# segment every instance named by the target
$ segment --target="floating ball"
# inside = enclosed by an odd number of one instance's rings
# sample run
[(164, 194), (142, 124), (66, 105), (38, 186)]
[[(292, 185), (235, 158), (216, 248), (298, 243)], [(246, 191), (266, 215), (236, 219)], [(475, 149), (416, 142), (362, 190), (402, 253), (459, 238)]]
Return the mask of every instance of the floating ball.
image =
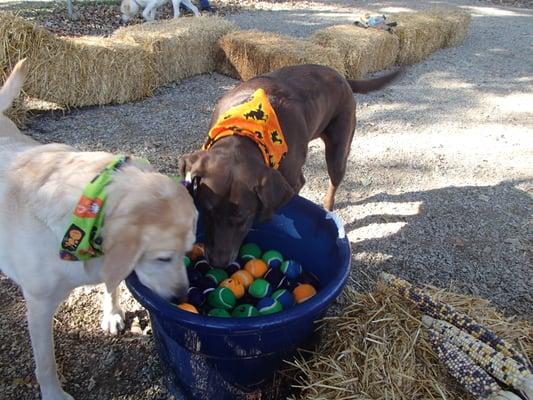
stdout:
[(230, 289), (223, 287), (217, 288), (213, 291), (208, 294), (208, 303), (211, 307), (216, 308), (220, 308), (230, 310), (234, 308), (236, 303), (236, 299), (235, 296)]
[(270, 297), (265, 297), (258, 302), (256, 307), (258, 310), (260, 315), (267, 315), (279, 312), (283, 310), (283, 307), (279, 301), (275, 300)]
[(304, 283), (309, 284), (315, 288), (319, 287), (320, 283), (319, 279), (314, 273), (307, 271), (303, 271), (299, 279), (298, 280), (299, 283)]
[(183, 259), (184, 264), (186, 268), (189, 268), (191, 264), (191, 261), (189, 257), (188, 256), (184, 256)]
[(236, 280), (240, 283), (246, 288), (247, 288), (251, 285), (254, 280), (253, 276), (247, 271), (245, 270), (240, 270), (231, 275), (232, 279)]
[(195, 261), (199, 258), (204, 256), (204, 245), (200, 243), (195, 243), (197, 244), (194, 244), (191, 250), (187, 254), (187, 256), (192, 260), (190, 261)]
[(214, 308), (210, 310), (207, 315), (210, 316), (215, 317), (230, 318), (231, 316), (229, 312), (227, 310), (219, 308)]
[(253, 243), (247, 243), (242, 246), (241, 247), (239, 253), (239, 257), (243, 260), (247, 261), (253, 259), (257, 259), (261, 258), (262, 253), (261, 249), (257, 244)]
[(204, 275), (212, 268), (204, 257), (197, 259), (194, 264), (194, 269), (198, 270), (199, 271)]
[(220, 283), (220, 287), (224, 287), (230, 289), (236, 298), (239, 299), (243, 297), (245, 293), (245, 289), (243, 285), (241, 283), (234, 279), (229, 278), (224, 280)]
[(279, 269), (275, 268), (270, 268), (265, 274), (263, 278), (264, 279), (268, 281), (274, 290), (281, 287), (286, 279), (286, 277)]
[(234, 317), (241, 318), (258, 316), (259, 312), (256, 307), (250, 304), (241, 304), (234, 309), (231, 315)]
[(279, 289), (272, 294), (272, 299), (276, 300), (282, 304), (284, 310), (286, 310), (294, 306), (295, 305), (295, 301), (294, 297), (292, 293), (285, 289)]
[(279, 252), (275, 250), (270, 250), (265, 252), (262, 256), (263, 261), (271, 268), (278, 268), (284, 260), (282, 254)]
[(187, 298), (188, 302), (198, 308), (199, 308), (204, 304), (206, 297), (204, 293), (203, 294), (203, 290), (197, 287), (191, 287), (188, 289)]
[(259, 259), (252, 259), (247, 262), (244, 267), (244, 270), (248, 271), (254, 278), (259, 278), (263, 276), (267, 272), (268, 268), (266, 264), (263, 260)]
[(212, 268), (204, 275), (207, 277), (213, 280), (217, 285), (224, 280), (228, 278), (228, 274), (223, 269), (219, 268)]
[(214, 290), (217, 286), (217, 284), (211, 279), (207, 277), (202, 277), (196, 281), (195, 284), (198, 288), (202, 290), (203, 294), (206, 295)]
[(236, 272), (240, 270), (241, 268), (240, 264), (236, 261), (233, 261), (229, 266), (225, 268), (225, 270), (229, 276), (231, 276)]
[(282, 263), (280, 267), (281, 272), (282, 272), (286, 275), (289, 280), (295, 280), (299, 277), (302, 272), (302, 268), (300, 264), (295, 261), (291, 260), (287, 260)]
[(304, 302), (312, 297), (316, 294), (316, 291), (314, 287), (308, 284), (300, 284), (294, 289), (293, 293), (296, 303), (300, 304)]
[(187, 274), (189, 282), (194, 286), (198, 286), (197, 285), (196, 283), (203, 277), (201, 272), (193, 268), (188, 268), (187, 270)]
[(187, 303), (182, 303), (178, 305), (177, 304), (177, 308), (182, 309), (182, 310), (197, 314), (199, 313), (197, 309), (194, 305)]
[(268, 296), (272, 293), (272, 289), (270, 285), (266, 280), (262, 279), (256, 279), (250, 286), (248, 290), (249, 294), (254, 297), (258, 299), (261, 299)]

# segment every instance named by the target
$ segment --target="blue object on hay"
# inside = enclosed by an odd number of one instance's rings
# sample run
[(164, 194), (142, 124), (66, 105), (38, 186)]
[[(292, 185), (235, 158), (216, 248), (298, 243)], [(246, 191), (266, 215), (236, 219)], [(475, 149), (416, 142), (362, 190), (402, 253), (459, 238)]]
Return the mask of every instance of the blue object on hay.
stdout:
[[(210, 400), (223, 400), (253, 398), (274, 399), (283, 395), (283, 390), (273, 384), (273, 375), (283, 364), (283, 360), (291, 357), (297, 348), (311, 342), (314, 338), (314, 321), (322, 317), (326, 310), (340, 293), (348, 277), (350, 261), (350, 248), (348, 239), (324, 209), (301, 197), (295, 196), (288, 204), (277, 212), (269, 222), (254, 225), (245, 242), (255, 242), (263, 248), (276, 248), (288, 259), (298, 260), (306, 271), (312, 271), (320, 280), (320, 288), (316, 296), (305, 302), (286, 311), (268, 316), (248, 318), (216, 318), (189, 313), (173, 306), (140, 283), (134, 272), (125, 281), (133, 296), (149, 311), (154, 336), (169, 390), (179, 399)], [(202, 240), (201, 221), (199, 222), (198, 241)]]

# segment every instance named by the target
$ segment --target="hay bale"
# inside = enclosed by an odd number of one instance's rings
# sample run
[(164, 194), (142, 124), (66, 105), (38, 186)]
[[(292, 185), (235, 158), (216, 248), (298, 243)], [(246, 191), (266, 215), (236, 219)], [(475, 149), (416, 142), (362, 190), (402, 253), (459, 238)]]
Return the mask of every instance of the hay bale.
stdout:
[(221, 38), (220, 44), (228, 60), (238, 73), (240, 79), (247, 80), (255, 76), (275, 70), (282, 67), (301, 64), (317, 64), (329, 66), (344, 74), (344, 65), (341, 57), (337, 50), (320, 46), (313, 42), (272, 33), (262, 32), (255, 30), (245, 30), (227, 34)]
[(346, 72), (346, 76), (352, 79), (357, 79), (362, 77), (369, 73), (389, 68), (394, 64), (398, 55), (399, 47), (399, 40), (397, 36), (381, 30), (370, 28), (366, 29), (358, 27), (354, 25), (336, 25), (315, 32), (311, 39), (315, 43), (321, 46), (335, 49), (339, 52), (343, 59)]
[(393, 30), (399, 39), (399, 49), (397, 61), (398, 64), (413, 64), (419, 62), (440, 48), (444, 46), (447, 29), (445, 21), (437, 15), (426, 12), (404, 12), (389, 16), (389, 20), (399, 23)]
[[(346, 399), (350, 398), (379, 400), (392, 399), (439, 399), (474, 400), (457, 385), (437, 359), (428, 340), (427, 331), (420, 323), (421, 313), (393, 289), (380, 282), (373, 292), (361, 294), (350, 288), (346, 289), (342, 299), (343, 310), (340, 316), (327, 318), (323, 322), (323, 339), (318, 349), (292, 364), (296, 370), (284, 371), (284, 375), (295, 376), (297, 381), (294, 386), (302, 389), (297, 400), (325, 399)], [(504, 317), (485, 300), (432, 288), (427, 291), (436, 299), (447, 303), (470, 316), (507, 340), (531, 360), (533, 356), (533, 327), (526, 322)]]
[(196, 75), (215, 71), (222, 54), (218, 41), (223, 35), (237, 29), (234, 24), (220, 17), (212, 16), (204, 16), (196, 18), (180, 18), (148, 24), (140, 24), (118, 29), (111, 37), (139, 44), (149, 51), (154, 54), (159, 85), (164, 84)]
[(445, 27), (443, 42), (443, 47), (452, 47), (457, 46), (465, 40), (469, 27), (471, 19), (470, 13), (460, 9), (455, 8), (453, 9), (432, 9), (427, 12), (444, 21)]
[(59, 38), (47, 31), (9, 13), (0, 13), (0, 66), (3, 70), (7, 66), (15, 64), (20, 58), (27, 57), (29, 70), (24, 89), (29, 96), (71, 107), (127, 102), (143, 98), (151, 94), (156, 85), (154, 63), (151, 54), (140, 46), (122, 42), (115, 39), (97, 37)]
[(24, 125), (27, 119), (27, 111), (25, 107), (21, 98), (18, 98), (14, 103), (6, 112), (5, 115), (9, 118), (20, 128), (24, 127)]

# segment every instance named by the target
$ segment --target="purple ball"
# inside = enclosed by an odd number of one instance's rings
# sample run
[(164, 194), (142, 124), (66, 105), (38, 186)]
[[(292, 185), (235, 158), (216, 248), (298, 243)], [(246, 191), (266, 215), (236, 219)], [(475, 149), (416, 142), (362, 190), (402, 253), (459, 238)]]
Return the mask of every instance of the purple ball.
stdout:
[(188, 301), (187, 302), (195, 306), (195, 307), (200, 308), (204, 303), (206, 299), (205, 295), (201, 289), (197, 287), (190, 287), (188, 291), (187, 297)]
[(275, 268), (270, 268), (266, 273), (263, 278), (270, 283), (270, 284), (274, 290), (282, 286), (284, 281), (286, 280), (286, 277), (279, 269)]
[(212, 291), (217, 287), (217, 285), (213, 280), (208, 277), (203, 276), (205, 277), (201, 277), (196, 283), (196, 286), (200, 289), (201, 289), (204, 295), (206, 295)]
[(229, 276), (233, 275), (233, 273), (234, 273), (241, 269), (241, 268), (240, 264), (236, 261), (233, 261), (230, 265), (225, 268), (225, 269)]
[(205, 275), (211, 268), (209, 264), (206, 259), (202, 258), (200, 258), (200, 259), (196, 261), (194, 265), (194, 269), (198, 270), (203, 275)]
[(188, 268), (187, 270), (187, 274), (189, 281), (193, 286), (197, 286), (197, 284), (196, 284), (203, 276), (201, 272), (193, 268)]

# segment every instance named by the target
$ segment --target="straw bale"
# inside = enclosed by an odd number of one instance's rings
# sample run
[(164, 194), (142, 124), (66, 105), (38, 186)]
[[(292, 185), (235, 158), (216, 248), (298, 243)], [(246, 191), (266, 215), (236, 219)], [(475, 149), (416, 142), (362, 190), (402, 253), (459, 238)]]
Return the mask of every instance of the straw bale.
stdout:
[(446, 8), (429, 9), (428, 13), (436, 16), (445, 22), (445, 27), (443, 47), (452, 47), (457, 46), (465, 40), (469, 27), (471, 19), (470, 13), (457, 8), (450, 9)]
[(255, 76), (275, 70), (282, 67), (301, 64), (317, 64), (329, 66), (344, 74), (344, 67), (342, 58), (336, 49), (324, 48), (310, 41), (294, 38), (273, 33), (262, 32), (255, 30), (245, 30), (227, 34), (221, 38), (220, 43), (229, 61), (238, 73), (240, 79), (247, 80)]
[(399, 51), (397, 61), (398, 64), (413, 64), (419, 62), (440, 48), (444, 46), (447, 30), (445, 21), (437, 15), (426, 12), (404, 12), (389, 16), (389, 20), (397, 22), (398, 26), (393, 29), (399, 40)]
[(22, 99), (17, 99), (12, 106), (6, 111), (5, 115), (13, 121), (19, 128), (24, 126), (27, 118), (27, 111), (23, 104)]
[[(393, 289), (380, 282), (372, 293), (359, 293), (350, 287), (346, 289), (341, 301), (343, 309), (340, 316), (325, 318), (322, 322), (323, 340), (317, 349), (292, 363), (295, 369), (283, 374), (296, 376), (295, 387), (301, 388), (301, 392), (294, 398), (300, 400), (321, 399), (325, 400), (356, 399), (384, 400), (389, 399), (431, 399), (474, 400), (458, 386), (435, 357), (427, 336), (427, 332), (420, 322), (421, 313)], [(533, 328), (528, 322), (502, 316), (485, 300), (429, 287), (428, 292), (436, 299), (447, 303), (470, 316), (508, 341), (531, 360), (533, 356)]]
[(336, 25), (315, 32), (311, 39), (315, 43), (321, 46), (335, 49), (339, 52), (343, 59), (347, 77), (353, 79), (357, 79), (362, 77), (369, 73), (389, 68), (394, 64), (398, 55), (399, 47), (399, 40), (397, 36), (381, 30), (370, 28), (366, 29), (352, 25)]
[(14, 65), (20, 58), (27, 57), (29, 70), (24, 88), (27, 95), (69, 107), (122, 103), (139, 99), (150, 95), (156, 86), (154, 61), (150, 53), (139, 46), (121, 42), (117, 40), (98, 37), (59, 38), (47, 31), (9, 13), (0, 13), (0, 66), (3, 70), (10, 65)]
[(182, 18), (169, 20), (148, 24), (140, 24), (118, 29), (111, 37), (140, 44), (155, 56), (158, 84), (164, 84), (196, 75), (215, 71), (218, 63), (223, 54), (218, 43), (219, 38), (225, 34), (237, 29), (236, 25), (220, 17), (212, 16), (204, 16), (195, 18)]

